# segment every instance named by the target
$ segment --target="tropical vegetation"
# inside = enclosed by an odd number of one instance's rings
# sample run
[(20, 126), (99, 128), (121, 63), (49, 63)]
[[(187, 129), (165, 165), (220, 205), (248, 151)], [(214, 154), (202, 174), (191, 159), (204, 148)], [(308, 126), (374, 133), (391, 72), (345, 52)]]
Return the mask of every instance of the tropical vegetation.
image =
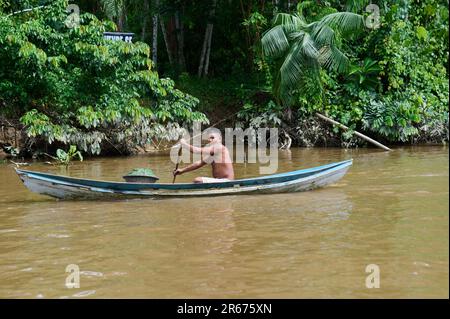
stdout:
[[(89, 155), (103, 152), (130, 153), (149, 143), (175, 137), (171, 132), (196, 121), (213, 123), (231, 115), (227, 125), (257, 126), (275, 126), (281, 129), (281, 146), (339, 145), (347, 147), (362, 145), (351, 133), (357, 130), (386, 143), (447, 143), (449, 138), (448, 115), (449, 75), (448, 60), (448, 0), (396, 0), (388, 1), (342, 0), (317, 1), (257, 0), (202, 1), (194, 0), (82, 0), (69, 2), (65, 0), (32, 0), (24, 1), (0, 0), (0, 124), (5, 127), (11, 126), (25, 134), (22, 149), (31, 152), (72, 145)], [(104, 39), (103, 32), (117, 31), (134, 33), (133, 43)], [(317, 118), (316, 113), (325, 114), (351, 128), (350, 132), (344, 133)]]

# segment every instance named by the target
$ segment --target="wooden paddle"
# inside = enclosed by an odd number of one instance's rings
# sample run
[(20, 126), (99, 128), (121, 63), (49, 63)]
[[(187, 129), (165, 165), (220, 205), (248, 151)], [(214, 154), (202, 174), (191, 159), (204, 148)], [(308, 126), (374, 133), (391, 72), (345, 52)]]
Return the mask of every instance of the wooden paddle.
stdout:
[[(182, 151), (182, 146), (180, 143), (180, 148), (179, 150), (176, 164), (174, 172), (175, 171), (177, 170), (179, 166), (179, 162)], [(172, 183), (173, 184), (175, 183), (176, 177), (178, 175), (174, 175)]]

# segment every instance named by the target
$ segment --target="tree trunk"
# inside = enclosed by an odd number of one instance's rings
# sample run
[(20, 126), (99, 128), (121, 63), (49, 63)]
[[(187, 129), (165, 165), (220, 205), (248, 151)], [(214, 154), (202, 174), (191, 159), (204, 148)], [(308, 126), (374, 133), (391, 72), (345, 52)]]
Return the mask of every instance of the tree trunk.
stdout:
[(207, 45), (206, 41), (208, 32), (209, 30), (209, 26), (207, 26), (207, 28), (205, 32), (205, 35), (203, 44), (201, 53), (199, 66), (198, 71), (198, 77), (201, 77), (203, 72), (203, 67), (205, 55), (206, 53)]
[(213, 29), (213, 25), (211, 23), (211, 27), (210, 29), (208, 43), (207, 47), (206, 58), (204, 72), (204, 76), (207, 76), (208, 74), (209, 63), (210, 57), (211, 46), (212, 38)]
[(203, 74), (204, 62), (206, 54), (208, 41), (209, 37), (210, 24), (208, 24), (206, 29), (205, 31), (205, 35), (203, 43), (202, 49), (199, 66), (198, 71), (198, 77), (202, 77)]
[(119, 9), (120, 11), (118, 17), (118, 21), (117, 23), (118, 29), (121, 33), (124, 30), (126, 21), (127, 14), (126, 5), (125, 3), (121, 3), (121, 8)]
[(167, 52), (170, 65), (173, 65), (173, 57), (169, 42), (167, 33), (165, 25), (163, 19), (160, 19), (161, 30), (162, 30), (164, 40), (166, 47)]
[(141, 41), (144, 42), (145, 40), (146, 32), (148, 16), (149, 12), (149, 0), (144, 0), (143, 5), (143, 20), (142, 24)]
[(124, 18), (123, 15), (120, 14), (117, 21), (117, 27), (119, 32), (122, 32), (123, 30), (124, 23), (123, 18)]
[(200, 62), (198, 70), (198, 76), (201, 77), (207, 74), (207, 72), (209, 65), (209, 59), (211, 43), (213, 26), (212, 20), (214, 16), (215, 12), (215, 9), (217, 0), (211, 0), (213, 1), (211, 10), (210, 10), (209, 14), (208, 23), (206, 28), (200, 60)]
[(182, 19), (180, 21), (179, 11), (177, 10), (175, 14), (175, 24), (177, 39), (177, 50), (178, 64), (181, 72), (186, 70), (186, 66), (184, 54), (184, 27)]
[(153, 59), (155, 70), (156, 68), (157, 64), (157, 60), (158, 54), (157, 56), (158, 38), (158, 29), (159, 9), (159, 0), (155, 0), (154, 3), (153, 9), (152, 28), (152, 61)]

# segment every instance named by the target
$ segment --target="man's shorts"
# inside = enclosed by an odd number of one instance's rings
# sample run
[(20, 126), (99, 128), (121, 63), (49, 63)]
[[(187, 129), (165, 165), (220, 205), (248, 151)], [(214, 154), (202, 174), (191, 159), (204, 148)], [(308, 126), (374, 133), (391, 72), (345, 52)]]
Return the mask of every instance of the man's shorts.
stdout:
[(202, 177), (202, 182), (205, 183), (209, 183), (226, 182), (231, 180), (224, 178), (216, 178)]

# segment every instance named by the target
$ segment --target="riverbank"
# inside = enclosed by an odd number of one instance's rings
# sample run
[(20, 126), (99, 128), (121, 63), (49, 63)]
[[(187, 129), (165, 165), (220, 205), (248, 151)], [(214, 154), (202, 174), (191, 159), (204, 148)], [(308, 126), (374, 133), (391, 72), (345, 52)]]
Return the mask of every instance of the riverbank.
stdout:
[[(224, 132), (224, 128), (275, 127), (279, 128), (279, 145), (288, 145), (292, 147), (339, 147), (347, 149), (352, 148), (371, 147), (367, 142), (353, 135), (353, 130), (357, 130), (371, 137), (384, 144), (392, 146), (413, 145), (444, 145), (448, 143), (449, 137), (448, 125), (435, 119), (427, 125), (416, 125), (417, 133), (407, 141), (399, 141), (393, 142), (369, 130), (364, 130), (362, 120), (346, 123), (350, 128), (347, 132), (322, 120), (312, 113), (307, 112), (303, 109), (277, 109), (270, 92), (264, 88), (263, 81), (258, 78), (244, 78), (236, 77), (224, 80), (220, 78), (200, 78), (186, 74), (181, 74), (177, 80), (176, 88), (195, 97), (200, 101), (196, 110), (205, 114), (210, 124), (202, 124), (203, 129), (213, 125)], [(0, 117), (0, 158), (14, 154), (25, 158), (42, 157), (42, 153), (54, 153), (59, 148), (67, 148), (68, 146), (56, 141), (51, 144), (47, 143), (49, 138), (27, 137), (26, 129), (19, 119), (10, 119)], [(137, 145), (123, 153), (109, 139), (101, 144), (102, 151), (99, 155), (125, 155), (149, 153), (159, 151), (155, 144)], [(164, 143), (160, 145), (166, 146), (170, 144)], [(268, 111), (267, 105), (271, 107)]]
[[(416, 131), (408, 140), (400, 140), (400, 134), (398, 140), (393, 141), (365, 127), (364, 117), (356, 116), (353, 120), (344, 110), (340, 113), (334, 109), (329, 113), (343, 115), (345, 119), (338, 116), (333, 120), (341, 121), (350, 128), (348, 132), (328, 123), (317, 117), (313, 109), (307, 110), (303, 108), (290, 108), (283, 110), (268, 105), (275, 104), (269, 88), (264, 88), (264, 82), (261, 78), (237, 77), (225, 80), (219, 78), (203, 79), (184, 74), (176, 81), (179, 88), (197, 97), (200, 101), (199, 110), (207, 115), (211, 126), (220, 121), (217, 127), (221, 129), (238, 126), (246, 128), (252, 126), (279, 127), (281, 136), (280, 143), (288, 133), (292, 146), (305, 147), (333, 147), (352, 148), (369, 146), (367, 142), (352, 135), (353, 130), (357, 130), (384, 144), (393, 146), (410, 145), (446, 145), (449, 140), (448, 115), (442, 119), (430, 117), (417, 123), (413, 126)], [(332, 106), (324, 106), (318, 111), (325, 112), (333, 108)], [(405, 129), (398, 127), (399, 132)]]
[[(346, 132), (314, 116), (310, 116), (298, 121), (296, 126), (292, 127), (280, 127), (280, 137), (279, 146), (286, 142), (286, 133), (290, 134), (289, 135), (291, 147), (337, 147), (345, 149), (362, 148), (374, 148), (372, 145), (352, 134), (352, 131)], [(29, 138), (21, 125), (18, 129), (10, 128), (8, 132), (0, 135), (0, 159), (16, 157), (31, 158), (43, 158), (43, 153), (54, 153), (58, 147), (63, 149), (68, 148), (61, 143), (48, 144), (44, 139), (34, 138)], [(225, 128), (243, 127), (236, 114), (239, 110), (239, 105), (237, 100), (231, 100), (228, 105), (222, 98), (220, 101), (211, 101), (207, 109), (203, 110), (211, 123), (208, 125), (203, 125), (202, 130), (213, 125), (224, 132)], [(106, 156), (118, 156), (138, 154), (158, 153), (163, 146), (170, 147), (168, 143), (162, 143), (159, 148), (154, 144), (147, 144), (143, 146), (137, 146), (129, 153), (120, 153), (113, 147), (109, 144), (102, 146), (103, 152), (97, 155)], [(421, 146), (433, 146), (446, 145), (449, 140), (435, 140), (427, 141), (418, 137), (407, 143), (392, 143), (386, 144), (390, 147), (398, 147), (410, 145)]]

